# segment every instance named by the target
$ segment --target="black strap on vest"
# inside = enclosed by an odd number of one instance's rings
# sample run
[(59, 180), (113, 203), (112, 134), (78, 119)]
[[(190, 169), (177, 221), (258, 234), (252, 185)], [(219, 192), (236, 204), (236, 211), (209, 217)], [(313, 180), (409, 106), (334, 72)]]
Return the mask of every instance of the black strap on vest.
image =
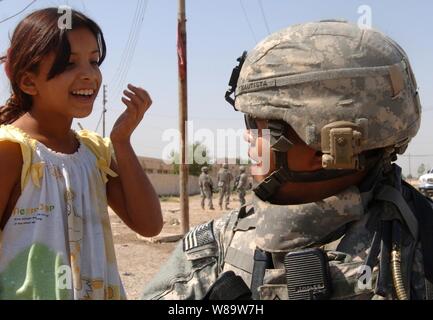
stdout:
[(241, 277), (236, 275), (233, 271), (229, 271), (220, 275), (219, 277), (210, 288), (205, 296), (202, 300), (251, 300), (251, 291)]
[(258, 289), (263, 283), (264, 278), (266, 269), (270, 269), (274, 267), (273, 266), (272, 257), (270, 253), (262, 250), (257, 247), (254, 254), (254, 263), (251, 284), (251, 288), (252, 296), (253, 300), (260, 300), (260, 295)]
[(380, 251), (379, 274), (376, 285), (375, 293), (381, 296), (385, 297), (389, 294), (390, 290), (390, 277), (391, 273), (390, 268), (390, 260), (392, 240), (392, 221), (382, 221), (381, 226), (381, 233), (382, 235)]
[(403, 180), (403, 184), (410, 193), (411, 203), (414, 207), (414, 213), (418, 221), (419, 230), (419, 234), (423, 258), (424, 265), (424, 269), (425, 277), (433, 284), (433, 209), (431, 200), (427, 198), (406, 182)]

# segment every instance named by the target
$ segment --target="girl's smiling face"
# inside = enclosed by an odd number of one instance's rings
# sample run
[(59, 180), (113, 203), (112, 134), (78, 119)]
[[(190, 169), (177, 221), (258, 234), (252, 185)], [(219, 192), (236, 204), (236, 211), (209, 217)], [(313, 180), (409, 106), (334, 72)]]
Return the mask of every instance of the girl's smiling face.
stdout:
[(67, 35), (71, 49), (71, 53), (68, 65), (65, 71), (51, 79), (47, 80), (50, 71), (55, 59), (55, 53), (50, 53), (41, 61), (38, 74), (33, 76), (34, 90), (31, 94), (33, 99), (32, 112), (47, 112), (52, 113), (67, 119), (87, 117), (91, 112), (102, 81), (102, 76), (98, 64), (100, 52), (97, 41), (92, 32), (85, 28), (79, 28), (74, 30), (68, 31)]

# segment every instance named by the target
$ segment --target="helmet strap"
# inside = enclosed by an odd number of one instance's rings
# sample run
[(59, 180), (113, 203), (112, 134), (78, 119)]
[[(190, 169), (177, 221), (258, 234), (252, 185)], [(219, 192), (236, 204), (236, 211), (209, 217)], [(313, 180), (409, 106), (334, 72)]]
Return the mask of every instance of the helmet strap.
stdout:
[[(278, 168), (256, 186), (253, 190), (257, 197), (264, 201), (269, 201), (275, 195), (282, 185), (288, 182), (316, 182), (328, 180), (350, 175), (351, 175), (359, 171), (357, 170), (325, 169), (321, 169), (313, 172), (309, 171), (308, 172), (292, 171), (288, 168), (287, 157), (287, 151), (294, 145), (285, 135), (288, 129), (288, 125), (284, 122), (279, 120), (270, 120), (268, 126), (271, 137), (271, 149), (274, 153), (275, 157), (275, 167)], [(383, 153), (379, 155), (366, 160), (366, 169), (368, 169), (375, 165), (383, 157)]]

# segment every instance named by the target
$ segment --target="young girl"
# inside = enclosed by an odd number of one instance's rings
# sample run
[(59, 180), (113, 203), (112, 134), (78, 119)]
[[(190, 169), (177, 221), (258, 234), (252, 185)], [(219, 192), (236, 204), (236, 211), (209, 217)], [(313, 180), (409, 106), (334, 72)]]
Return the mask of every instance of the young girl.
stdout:
[(12, 89), (12, 95), (4, 107), (0, 108), (0, 299), (126, 299), (117, 268), (107, 207), (107, 203), (131, 229), (144, 236), (155, 236), (162, 228), (161, 210), (157, 195), (141, 167), (130, 143), (130, 136), (151, 104), (151, 99), (145, 90), (129, 84), (122, 100), (127, 108), (114, 125), (109, 141), (90, 131), (75, 132), (70, 129), (73, 118), (83, 118), (90, 114), (102, 81), (99, 67), (105, 58), (106, 50), (103, 34), (97, 24), (79, 12), (72, 11), (72, 29), (61, 29), (58, 25), (59, 16), (57, 8), (49, 8), (31, 13), (15, 29), (7, 55), (2, 58)]

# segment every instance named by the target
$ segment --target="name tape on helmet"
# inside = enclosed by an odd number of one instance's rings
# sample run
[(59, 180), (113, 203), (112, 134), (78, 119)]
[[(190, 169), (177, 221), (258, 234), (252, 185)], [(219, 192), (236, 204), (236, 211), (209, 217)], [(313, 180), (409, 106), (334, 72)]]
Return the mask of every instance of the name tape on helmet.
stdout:
[(381, 76), (389, 75), (394, 82), (396, 70), (404, 70), (408, 67), (403, 59), (401, 62), (388, 66), (367, 67), (353, 68), (344, 68), (311, 72), (286, 76), (283, 75), (268, 79), (253, 79), (249, 82), (240, 83), (236, 90), (236, 96), (246, 93), (263, 91), (275, 88), (311, 82), (315, 81), (332, 80), (346, 78)]

